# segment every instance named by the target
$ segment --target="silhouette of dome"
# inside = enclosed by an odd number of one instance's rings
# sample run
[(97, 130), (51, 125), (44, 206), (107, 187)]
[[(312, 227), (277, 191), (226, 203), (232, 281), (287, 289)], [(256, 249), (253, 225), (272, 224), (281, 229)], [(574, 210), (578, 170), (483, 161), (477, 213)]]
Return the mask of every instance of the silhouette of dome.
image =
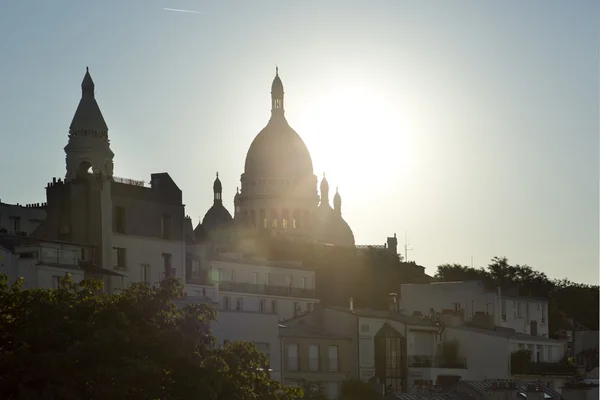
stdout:
[(204, 242), (204, 241), (208, 239), (208, 235), (201, 222), (199, 222), (193, 232), (195, 238), (195, 242), (199, 244)]
[(202, 221), (202, 226), (205, 231), (209, 233), (214, 230), (230, 223), (234, 220), (228, 210), (225, 208), (221, 202), (215, 202), (211, 208), (207, 212), (204, 217)]
[(250, 145), (245, 162), (245, 174), (256, 177), (281, 177), (302, 179), (313, 174), (313, 166), (310, 154), (303, 140), (289, 125), (284, 115), (283, 104), (283, 85), (277, 73), (272, 85), (272, 114), (268, 123), (259, 133)]

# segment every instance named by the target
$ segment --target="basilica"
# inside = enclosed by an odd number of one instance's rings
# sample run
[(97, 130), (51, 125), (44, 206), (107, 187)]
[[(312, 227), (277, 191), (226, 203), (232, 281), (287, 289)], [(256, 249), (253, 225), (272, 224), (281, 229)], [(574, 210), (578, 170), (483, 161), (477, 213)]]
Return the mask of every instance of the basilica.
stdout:
[(330, 202), (330, 188), (325, 175), (321, 180), (319, 194), (317, 190), (318, 180), (314, 173), (310, 152), (301, 137), (289, 124), (285, 116), (283, 83), (277, 71), (271, 87), (271, 116), (267, 124), (256, 136), (250, 146), (246, 156), (245, 167), (240, 179), (241, 186), (233, 198), (234, 210), (233, 217), (223, 204), (222, 193), (222, 183), (217, 175), (213, 188), (215, 202), (195, 229), (195, 234), (198, 239), (208, 237), (217, 242), (226, 243), (233, 240), (242, 241), (253, 237), (259, 232), (269, 232), (274, 235), (344, 247), (355, 247), (355, 242), (353, 232), (342, 216), (342, 200), (337, 188), (333, 200), (333, 208)]

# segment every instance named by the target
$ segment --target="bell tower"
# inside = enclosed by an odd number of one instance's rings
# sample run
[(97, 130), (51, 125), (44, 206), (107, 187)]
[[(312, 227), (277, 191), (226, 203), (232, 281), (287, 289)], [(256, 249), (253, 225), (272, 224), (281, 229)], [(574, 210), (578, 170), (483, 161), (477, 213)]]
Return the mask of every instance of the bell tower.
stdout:
[(108, 128), (95, 98), (95, 86), (87, 67), (86, 72), (81, 85), (82, 95), (69, 129), (69, 140), (64, 149), (66, 156), (66, 172), (65, 181), (87, 177), (91, 173), (111, 180), (113, 176), (113, 162), (114, 154), (111, 150), (108, 135)]

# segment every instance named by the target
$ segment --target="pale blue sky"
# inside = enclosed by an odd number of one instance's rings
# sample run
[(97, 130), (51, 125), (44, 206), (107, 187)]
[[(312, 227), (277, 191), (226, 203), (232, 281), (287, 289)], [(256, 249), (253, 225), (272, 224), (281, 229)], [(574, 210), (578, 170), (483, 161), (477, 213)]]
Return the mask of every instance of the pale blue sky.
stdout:
[[(96, 96), (107, 122), (118, 176), (148, 180), (150, 173), (168, 171), (183, 191), (187, 212), (197, 222), (211, 205), (213, 176), (218, 169), (230, 211), (249, 144), (270, 117), (269, 91), (276, 63), (286, 89), (286, 117), (307, 143), (319, 178), (325, 170), (332, 187), (340, 185), (344, 214), (360, 244), (380, 244), (395, 231), (403, 243), (406, 230), (414, 250), (408, 254), (433, 274), (438, 263), (453, 262), (484, 266), (492, 256), (507, 256), (513, 263), (528, 264), (552, 276), (597, 283), (599, 263), (599, 74), (600, 3), (596, 1), (353, 1), (349, 0), (307, 1), (217, 1), (163, 0), (43, 1), (19, 0), (0, 3), (0, 119), (2, 126), (0, 169), (1, 201), (26, 203), (45, 201), (44, 185), (54, 176), (63, 177), (68, 128), (79, 99), (81, 82), (87, 65), (96, 84)], [(202, 11), (198, 14), (165, 11), (164, 7)]]

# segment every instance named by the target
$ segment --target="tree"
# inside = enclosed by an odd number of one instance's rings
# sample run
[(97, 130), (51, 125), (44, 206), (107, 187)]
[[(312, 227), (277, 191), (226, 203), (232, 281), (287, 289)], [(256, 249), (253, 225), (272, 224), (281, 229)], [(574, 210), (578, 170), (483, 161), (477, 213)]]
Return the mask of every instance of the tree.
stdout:
[(121, 294), (97, 295), (102, 283), (95, 281), (84, 281), (77, 285), (68, 277), (62, 280), (58, 289), (22, 289), (22, 280), (9, 285), (6, 276), (0, 276), (0, 399), (154, 399), (159, 400), (196, 399), (253, 399), (290, 400), (302, 394), (297, 390), (283, 387), (268, 378), (260, 367), (266, 359), (254, 346), (244, 343), (230, 343), (222, 348), (213, 348), (214, 340), (207, 328), (207, 323), (215, 318), (215, 311), (208, 306), (196, 304), (178, 308), (170, 300), (182, 296), (182, 284), (173, 280), (164, 281), (158, 288), (152, 289), (143, 284), (135, 284)]

